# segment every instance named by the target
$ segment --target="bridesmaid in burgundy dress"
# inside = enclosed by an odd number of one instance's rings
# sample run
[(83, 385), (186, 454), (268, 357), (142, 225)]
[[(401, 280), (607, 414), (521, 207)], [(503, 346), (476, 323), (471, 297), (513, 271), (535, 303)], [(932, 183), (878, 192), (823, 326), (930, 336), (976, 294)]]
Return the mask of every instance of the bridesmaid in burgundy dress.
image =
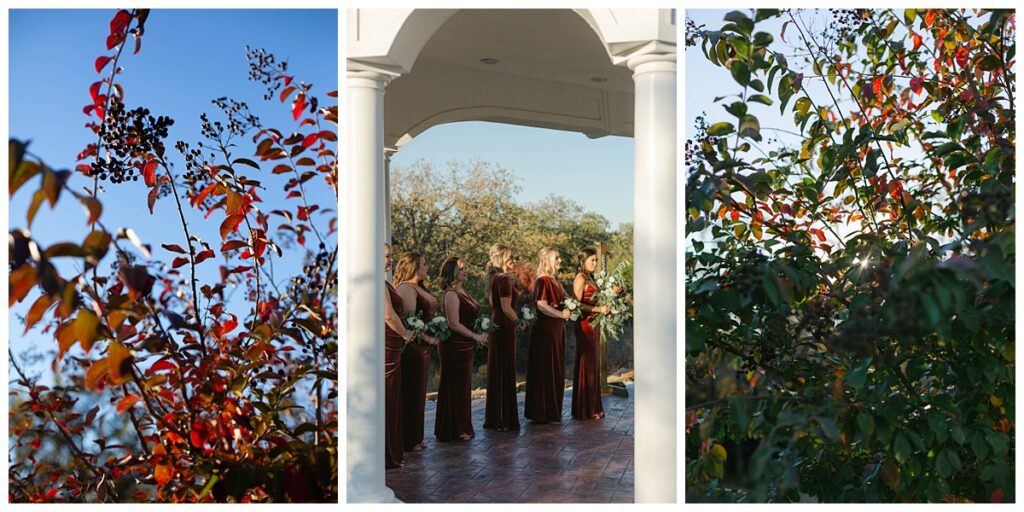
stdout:
[(582, 420), (603, 418), (604, 414), (601, 398), (602, 384), (600, 380), (601, 349), (600, 336), (593, 323), (598, 314), (608, 313), (607, 307), (597, 305), (594, 296), (599, 290), (593, 280), (593, 274), (598, 264), (596, 251), (587, 247), (578, 254), (578, 271), (574, 279), (573, 286), (574, 297), (581, 303), (582, 317), (575, 324), (576, 357), (571, 411), (574, 419)]
[[(417, 340), (406, 345), (402, 353), (401, 364), (401, 393), (403, 446), (405, 450), (417, 451), (425, 448), (424, 437), (424, 414), (430, 358), (429, 348), (438, 344), (439, 339), (422, 332)], [(433, 317), (439, 303), (424, 286), (424, 282), (427, 277), (428, 267), (424, 257), (417, 253), (407, 253), (396, 264), (393, 280), (397, 285), (397, 291), (404, 304), (415, 304), (415, 315), (426, 323)]]
[(534, 286), (534, 296), (537, 307), (537, 316), (532, 326), (529, 343), (527, 378), (525, 402), (525, 418), (538, 423), (560, 423), (564, 393), (566, 329), (565, 322), (570, 316), (570, 311), (560, 308), (566, 296), (565, 290), (555, 276), (563, 261), (557, 249), (546, 247), (539, 252), (538, 277)]
[[(385, 325), (385, 469), (400, 467), (404, 464), (401, 425), (401, 404), (400, 400), (401, 376), (400, 364), (402, 349), (405, 343), (412, 340), (412, 334), (405, 329), (403, 322), (405, 308), (402, 299), (390, 283), (386, 282)], [(390, 246), (385, 245), (385, 271), (390, 271), (392, 264)]]
[(511, 269), (515, 261), (511, 249), (503, 244), (494, 244), (489, 250), (490, 264), (487, 292), (489, 303), (491, 307), (491, 320), (499, 327), (489, 334), (489, 345), (487, 369), (487, 389), (484, 428), (500, 431), (518, 431), (520, 428), (516, 387), (515, 357), (516, 351), (516, 324), (518, 317), (515, 308), (517, 297), (512, 278), (507, 272)]
[(441, 365), (435, 425), (435, 435), (440, 442), (467, 440), (475, 436), (471, 414), (471, 383), (474, 352), (477, 346), (486, 343), (487, 338), (485, 334), (474, 332), (469, 326), (473, 326), (478, 316), (480, 305), (462, 288), (468, 274), (461, 259), (455, 257), (446, 259), (441, 268), (440, 283), (443, 289), (443, 308), (451, 333), (449, 338), (440, 342), (439, 351)]

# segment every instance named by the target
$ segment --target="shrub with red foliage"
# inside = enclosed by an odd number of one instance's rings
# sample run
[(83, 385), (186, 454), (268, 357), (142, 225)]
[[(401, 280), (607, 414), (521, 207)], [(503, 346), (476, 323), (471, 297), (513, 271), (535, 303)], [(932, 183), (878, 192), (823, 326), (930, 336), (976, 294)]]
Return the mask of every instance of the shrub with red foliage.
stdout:
[[(52, 208), (61, 200), (79, 201), (85, 208), (90, 229), (80, 244), (64, 242), (45, 246), (23, 228), (10, 231), (10, 305), (30, 300), (24, 332), (39, 327), (58, 353), (51, 366), (57, 385), (41, 385), (9, 351), (13, 372), (10, 417), (10, 502), (289, 502), (338, 501), (336, 219), (334, 208), (312, 203), (310, 189), (322, 186), (337, 198), (337, 92), (329, 92), (327, 106), (267, 51), (247, 49), (252, 78), (265, 84), (297, 122), (290, 135), (261, 123), (245, 104), (225, 98), (213, 100), (224, 120), (202, 116), (201, 152), (183, 141), (175, 145), (185, 158), (186, 173), (176, 173), (165, 152), (166, 129), (175, 121), (124, 105), (120, 60), (130, 40), (138, 54), (149, 9), (119, 10), (111, 21), (106, 53), (94, 61), (101, 78), (88, 89), (91, 103), (83, 109), (98, 140), (80, 153), (76, 173), (51, 169), (22, 142), (10, 140), (9, 184), (12, 197), (34, 177), (37, 184), (25, 221), (29, 228), (44, 201)], [(141, 178), (147, 189), (149, 209), (171, 198), (181, 230), (149, 245), (128, 228), (114, 228), (103, 216), (101, 180), (111, 188)], [(203, 240), (188, 229), (197, 220), (219, 224), (220, 240)], [(284, 190), (264, 188), (259, 176), (269, 171), (289, 177)], [(219, 278), (201, 282), (196, 268), (219, 264)], [(248, 138), (252, 156), (238, 156)], [(231, 298), (232, 288), (245, 293)], [(304, 266), (288, 262), (304, 258)]]

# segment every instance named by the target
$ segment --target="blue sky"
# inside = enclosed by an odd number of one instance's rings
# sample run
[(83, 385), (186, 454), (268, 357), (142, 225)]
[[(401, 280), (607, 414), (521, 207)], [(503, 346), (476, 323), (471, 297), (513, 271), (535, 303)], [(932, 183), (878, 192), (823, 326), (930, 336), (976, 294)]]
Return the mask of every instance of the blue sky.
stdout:
[[(284, 104), (263, 101), (264, 86), (249, 80), (244, 47), (264, 48), (289, 63), (289, 72), (313, 86), (312, 93), (326, 101), (325, 92), (338, 90), (338, 16), (335, 10), (153, 10), (148, 20), (140, 54), (132, 56), (127, 49), (122, 56), (123, 73), (119, 75), (128, 107), (147, 106), (154, 115), (166, 115), (176, 119), (166, 142), (177, 175), (184, 172), (183, 160), (173, 148), (176, 140), (199, 141), (199, 114), (209, 112), (214, 120), (218, 111), (209, 101), (225, 95), (247, 103), (265, 125), (278, 127), (287, 134), (297, 128)], [(76, 154), (96, 138), (84, 125), (89, 120), (81, 110), (90, 101), (88, 87), (99, 78), (92, 65), (97, 56), (108, 53), (104, 43), (115, 10), (11, 10), (9, 17), (9, 104), (9, 136), (33, 141), (28, 149), (54, 168), (74, 168)], [(171, 254), (159, 247), (160, 242), (185, 245), (172, 197), (160, 199), (152, 216), (147, 211), (145, 186), (140, 182), (106, 186), (100, 198), (104, 206), (102, 221), (110, 228), (131, 227), (144, 242), (153, 244), (154, 256), (169, 262)], [(45, 245), (66, 240), (81, 242), (88, 231), (81, 205), (64, 197), (52, 213), (44, 204), (32, 227), (32, 235)], [(34, 180), (22, 188), (10, 203), (10, 227), (23, 227)], [(23, 339), (15, 314), (23, 313), (36, 295), (31, 293), (26, 302), (11, 308), (11, 344), (16, 353), (33, 342), (32, 333)], [(189, 213), (190, 231), (217, 247), (219, 222), (205, 222), (194, 211)], [(283, 178), (265, 173), (256, 178), (254, 169), (248, 177), (262, 180), (271, 192), (260, 195), (274, 208), (281, 208)], [(334, 196), (325, 185), (306, 188), (312, 202), (334, 205)], [(92, 181), (76, 173), (69, 184), (73, 189), (87, 186)], [(200, 280), (215, 273), (217, 264), (200, 265)], [(277, 264), (298, 265), (300, 260), (285, 260)], [(251, 154), (251, 144), (238, 150)]]
[(439, 166), (450, 160), (469, 160), (476, 158), (505, 167), (517, 176), (522, 189), (517, 199), (524, 202), (534, 202), (552, 194), (566, 197), (582, 205), (584, 209), (598, 213), (610, 220), (613, 229), (621, 223), (633, 222), (633, 139), (615, 136), (592, 139), (578, 133), (485, 122), (460, 122), (433, 127), (403, 146), (392, 158), (392, 165), (408, 166), (420, 159), (430, 160)]

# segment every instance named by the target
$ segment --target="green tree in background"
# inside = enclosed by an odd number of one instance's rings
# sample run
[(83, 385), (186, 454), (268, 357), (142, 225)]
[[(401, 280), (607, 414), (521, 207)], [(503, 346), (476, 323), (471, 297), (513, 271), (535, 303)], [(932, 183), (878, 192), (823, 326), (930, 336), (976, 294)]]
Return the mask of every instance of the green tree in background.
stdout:
[[(686, 468), (688, 501), (1014, 502), (1014, 333), (1015, 26), (1013, 10), (912, 10), (736, 11), (728, 13), (719, 27), (689, 25), (690, 58), (705, 59), (727, 70), (734, 83), (687, 144), (687, 252), (686, 349), (687, 357)], [(796, 142), (770, 143), (761, 120), (771, 108), (793, 123), (777, 127), (796, 136)]]

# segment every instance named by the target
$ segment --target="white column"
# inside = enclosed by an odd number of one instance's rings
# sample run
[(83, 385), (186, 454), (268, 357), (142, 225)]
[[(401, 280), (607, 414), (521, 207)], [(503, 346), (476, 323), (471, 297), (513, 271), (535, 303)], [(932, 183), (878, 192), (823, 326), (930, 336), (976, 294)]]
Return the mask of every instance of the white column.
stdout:
[(346, 202), (349, 239), (347, 243), (348, 272), (347, 285), (347, 392), (347, 498), (349, 502), (395, 502), (394, 492), (385, 486), (384, 447), (384, 289), (383, 249), (385, 228), (384, 205), (383, 95), (389, 76), (377, 72), (349, 71), (346, 91), (347, 113), (345, 137), (347, 145), (346, 168)]
[(636, 372), (635, 383), (635, 503), (663, 503), (676, 501), (676, 437), (678, 433), (676, 417), (676, 315), (676, 226), (676, 70), (675, 53), (641, 55), (630, 58), (626, 64), (634, 71), (635, 93), (634, 143), (635, 147), (635, 191), (634, 274), (635, 296), (634, 358)]

